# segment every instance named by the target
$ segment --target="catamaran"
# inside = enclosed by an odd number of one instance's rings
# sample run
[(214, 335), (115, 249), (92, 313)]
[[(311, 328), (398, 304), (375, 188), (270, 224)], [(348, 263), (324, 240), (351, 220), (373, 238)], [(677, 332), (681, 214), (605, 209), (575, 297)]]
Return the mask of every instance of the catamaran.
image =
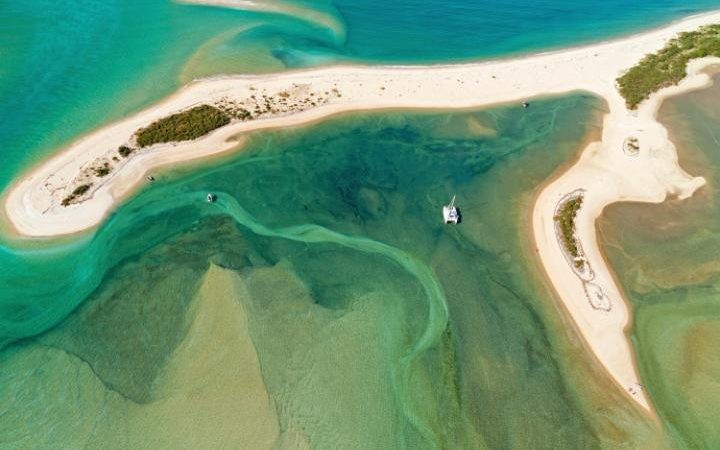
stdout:
[(443, 206), (443, 217), (446, 224), (456, 224), (459, 222), (460, 218), (458, 210), (454, 204), (455, 202), (455, 195), (453, 195), (452, 199), (449, 205)]

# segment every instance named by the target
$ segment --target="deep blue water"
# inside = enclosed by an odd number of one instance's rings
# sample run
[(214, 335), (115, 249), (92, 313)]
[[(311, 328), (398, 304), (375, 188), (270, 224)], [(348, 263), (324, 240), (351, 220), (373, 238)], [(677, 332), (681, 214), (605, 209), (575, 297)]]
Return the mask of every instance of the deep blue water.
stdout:
[(547, 0), (408, 0), (387, 2), (382, 0), (336, 0), (335, 3), (348, 27), (348, 40), (343, 51), (354, 57), (387, 60), (435, 60), (494, 56), (560, 47), (598, 40), (655, 26), (673, 19), (720, 6), (719, 1), (647, 0), (581, 0), (575, 1)]

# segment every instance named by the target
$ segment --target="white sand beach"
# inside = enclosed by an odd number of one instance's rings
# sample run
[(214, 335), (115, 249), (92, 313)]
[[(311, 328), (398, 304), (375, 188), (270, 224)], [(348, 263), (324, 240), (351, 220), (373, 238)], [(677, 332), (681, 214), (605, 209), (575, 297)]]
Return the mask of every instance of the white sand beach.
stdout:
[[(258, 76), (228, 76), (195, 81), (159, 104), (91, 133), (28, 172), (11, 187), (5, 198), (5, 214), (20, 236), (47, 237), (80, 232), (94, 227), (155, 168), (230, 151), (241, 147), (242, 133), (254, 130), (301, 125), (344, 111), (390, 108), (467, 108), (527, 100), (533, 97), (583, 90), (603, 98), (610, 109), (603, 122), (602, 140), (585, 147), (578, 162), (541, 191), (533, 211), (534, 236), (540, 258), (557, 293), (581, 335), (613, 380), (645, 409), (651, 410), (637, 373), (630, 344), (625, 334), (629, 321), (629, 309), (599, 249), (594, 222), (605, 206), (616, 201), (662, 202), (668, 195), (687, 197), (704, 184), (703, 178), (689, 176), (678, 166), (676, 152), (664, 127), (656, 121), (657, 109), (665, 97), (705, 86), (712, 81), (701, 69), (720, 62), (718, 58), (692, 61), (688, 76), (679, 86), (668, 88), (652, 96), (635, 111), (628, 110), (614, 83), (617, 77), (647, 54), (657, 51), (679, 32), (694, 30), (703, 24), (720, 23), (720, 11), (691, 17), (656, 30), (605, 43), (518, 58), (457, 65), (411, 66), (339, 66)], [(303, 106), (290, 111), (273, 102), (275, 112), (249, 121), (235, 121), (199, 139), (186, 142), (152, 145), (116, 162), (110, 175), (92, 180), (92, 187), (80, 202), (62, 207), (61, 200), (86, 178), (90, 167), (115, 155), (119, 146), (130, 142), (135, 131), (163, 117), (197, 105), (247, 101), (254, 95), (265, 95), (275, 100), (280, 93)], [(564, 254), (555, 229), (555, 210), (563, 196), (582, 191), (584, 202), (577, 218), (577, 235), (591, 273), (578, 274)], [(624, 143), (630, 137), (638, 139), (639, 151), (627, 152)]]

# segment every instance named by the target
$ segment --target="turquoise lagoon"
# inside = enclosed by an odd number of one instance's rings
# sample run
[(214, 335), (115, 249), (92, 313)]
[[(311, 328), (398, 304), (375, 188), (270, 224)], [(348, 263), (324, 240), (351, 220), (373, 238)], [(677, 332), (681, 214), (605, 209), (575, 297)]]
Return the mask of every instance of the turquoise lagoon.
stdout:
[[(95, 233), (55, 241), (19, 242), (5, 236), (0, 252), (0, 442), (2, 448), (159, 447), (328, 448), (661, 448), (688, 445), (688, 428), (677, 424), (677, 401), (651, 385), (663, 423), (645, 418), (600, 372), (556, 308), (533, 257), (527, 228), (533, 193), (598, 130), (602, 104), (589, 96), (577, 94), (535, 102), (529, 111), (507, 106), (482, 111), (352, 114), (309, 127), (253, 135), (245, 151), (221, 160), (157, 173), (158, 181), (121, 206)], [(340, 62), (400, 62), (455, 61), (550, 49), (624, 34), (717, 6), (718, 2), (574, 2), (572, 9), (564, 2), (371, 1), (297, 2), (292, 6), (319, 10), (322, 20), (153, 1), (8, 1), (0, 3), (0, 133), (3, 137), (0, 185), (6, 187), (22, 170), (86, 132), (149, 105), (195, 77), (232, 72), (260, 72)], [(466, 221), (455, 229), (438, 224), (438, 208), (456, 193)], [(219, 192), (217, 205), (202, 200), (207, 191)], [(661, 341), (637, 337), (639, 350)], [(642, 371), (656, 370), (641, 357)]]
[[(510, 106), (480, 112), (348, 115), (316, 126), (254, 135), (244, 152), (224, 160), (158, 175), (158, 181), (121, 207), (95, 235), (57, 247), (30, 250), (14, 257), (12, 272), (4, 276), (4, 291), (16, 293), (3, 301), (6, 339), (25, 337), (5, 348), (0, 359), (0, 401), (5, 419), (0, 434), (16, 444), (96, 447), (109, 442), (134, 447), (149, 441), (161, 447), (198, 446), (214, 441), (240, 444), (253, 435), (294, 449), (309, 442), (312, 448), (585, 448), (659, 439), (653, 426), (599, 371), (560, 316), (536, 270), (527, 228), (534, 190), (577, 151), (578, 143), (599, 129), (602, 105), (591, 97), (576, 95), (533, 103), (532, 111)], [(438, 213), (451, 194), (457, 194), (465, 221), (460, 227), (447, 228)], [(259, 399), (269, 398), (274, 408), (248, 418), (241, 412)], [(52, 282), (38, 286), (34, 274), (42, 270)], [(216, 205), (204, 201), (208, 190), (219, 194)], [(246, 378), (255, 379), (251, 393), (241, 389)], [(28, 335), (57, 323), (45, 333)]]
[(718, 204), (720, 173), (720, 82), (720, 77), (716, 77), (712, 88), (688, 94), (666, 101), (660, 112), (661, 119), (670, 130), (679, 151), (681, 165), (691, 174), (705, 177), (708, 183), (688, 200), (671, 200), (660, 205), (618, 204), (610, 207), (600, 228), (612, 264), (616, 269), (633, 305), (636, 324), (632, 337), (638, 352), (640, 370), (666, 428), (673, 430), (687, 448), (717, 448), (720, 444), (720, 435), (716, 426), (716, 407), (720, 399), (720, 360), (716, 349), (720, 338), (720, 243), (720, 208)]

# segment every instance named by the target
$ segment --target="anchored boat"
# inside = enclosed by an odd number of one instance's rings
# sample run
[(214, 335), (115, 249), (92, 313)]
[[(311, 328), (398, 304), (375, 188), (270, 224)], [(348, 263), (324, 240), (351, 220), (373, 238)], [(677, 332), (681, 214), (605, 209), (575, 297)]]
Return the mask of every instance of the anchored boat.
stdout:
[(453, 196), (451, 201), (449, 205), (443, 206), (443, 217), (446, 224), (456, 224), (460, 221), (460, 216), (457, 208), (455, 205), (455, 196)]

